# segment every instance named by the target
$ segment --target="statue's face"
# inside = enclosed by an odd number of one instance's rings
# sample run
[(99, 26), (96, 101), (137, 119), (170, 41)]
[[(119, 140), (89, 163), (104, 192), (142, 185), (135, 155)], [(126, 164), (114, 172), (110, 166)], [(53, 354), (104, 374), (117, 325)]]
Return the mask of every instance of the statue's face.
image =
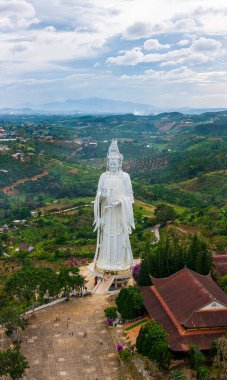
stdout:
[(112, 172), (116, 173), (119, 169), (119, 160), (116, 158), (110, 158), (109, 161), (109, 171)]

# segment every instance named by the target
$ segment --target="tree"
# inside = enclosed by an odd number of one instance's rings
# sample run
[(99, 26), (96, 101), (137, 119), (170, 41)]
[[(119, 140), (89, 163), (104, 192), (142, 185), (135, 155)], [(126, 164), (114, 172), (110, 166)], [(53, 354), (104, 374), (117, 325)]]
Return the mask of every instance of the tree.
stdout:
[(16, 295), (20, 300), (24, 300), (31, 303), (34, 311), (34, 305), (37, 297), (39, 297), (41, 300), (48, 289), (50, 297), (51, 296), (58, 294), (60, 285), (59, 284), (58, 277), (54, 271), (48, 269), (38, 268), (26, 267), (10, 275), (6, 282), (5, 289), (8, 293), (15, 296)]
[(186, 266), (190, 269), (205, 275), (211, 271), (212, 267), (212, 257), (209, 251), (208, 251), (206, 243), (195, 235), (190, 237), (185, 243), (181, 243), (177, 237), (162, 232), (160, 240), (156, 245), (150, 248), (147, 252), (142, 255), (141, 270), (139, 275), (138, 282), (141, 285), (150, 285), (150, 275), (158, 278), (165, 277), (175, 273)]
[(161, 367), (168, 367), (171, 359), (171, 355), (168, 346), (168, 336), (163, 327), (153, 319), (151, 319), (142, 326), (136, 341), (136, 347), (138, 352), (145, 356), (146, 356), (152, 360), (156, 361)]
[(138, 276), (138, 283), (143, 286), (151, 285), (151, 281), (150, 276), (151, 272), (150, 267), (151, 257), (149, 253), (144, 253), (142, 256), (140, 272)]
[(205, 360), (205, 359), (204, 355), (200, 352), (197, 346), (198, 345), (193, 344), (189, 346), (189, 363), (191, 368), (196, 370), (200, 367), (201, 367)]
[(150, 275), (157, 277), (166, 277), (174, 273), (178, 270), (184, 267), (185, 259), (185, 251), (184, 247), (180, 244), (178, 239), (167, 234), (161, 233), (161, 237), (160, 241), (147, 252), (142, 256), (141, 270), (138, 281), (142, 285), (150, 285)]
[(6, 334), (9, 336), (13, 336), (15, 332), (17, 342), (19, 339), (19, 331), (20, 329), (24, 330), (28, 323), (26, 319), (21, 314), (21, 310), (15, 305), (10, 305), (1, 309), (0, 314), (0, 324), (6, 328)]
[(21, 250), (20, 250), (16, 252), (15, 251), (14, 257), (18, 263), (20, 263), (23, 267), (30, 266), (31, 266), (32, 262), (32, 261), (28, 254), (28, 251), (24, 249), (23, 249)]
[(155, 214), (156, 218), (155, 218), (157, 223), (160, 223), (165, 224), (169, 221), (174, 221), (176, 218), (176, 213), (173, 207), (165, 204), (161, 204), (157, 206), (157, 207), (154, 214)]
[(226, 335), (219, 338), (215, 341), (216, 351), (216, 353), (213, 364), (214, 368), (216, 368), (222, 371), (222, 373), (226, 378), (227, 374), (227, 337)]
[(220, 286), (226, 294), (227, 292), (227, 274), (225, 274), (225, 275), (221, 277), (220, 282)]
[(144, 310), (143, 299), (142, 293), (141, 292), (137, 287), (133, 286), (129, 286), (129, 287), (121, 289), (121, 290), (116, 300), (116, 303), (119, 311), (123, 319), (131, 319), (136, 317), (142, 314)]
[(80, 289), (83, 287), (84, 283), (84, 278), (79, 274), (79, 270), (76, 266), (72, 268), (63, 268), (59, 271), (58, 280), (59, 280), (60, 288), (64, 290), (64, 294), (65, 294), (68, 299), (70, 294), (70, 293), (76, 286)]
[(7, 350), (0, 352), (0, 377), (10, 375), (10, 377), (14, 380), (20, 379), (23, 376), (26, 369), (29, 368), (29, 364), (27, 360), (24, 355), (21, 354), (19, 350), (19, 346), (18, 345), (12, 348), (8, 348)]
[(196, 235), (195, 235), (191, 237), (190, 241), (190, 245), (187, 252), (187, 263), (189, 268), (201, 274), (205, 275), (209, 273), (211, 269), (212, 263), (212, 257), (210, 253), (207, 248), (207, 244)]

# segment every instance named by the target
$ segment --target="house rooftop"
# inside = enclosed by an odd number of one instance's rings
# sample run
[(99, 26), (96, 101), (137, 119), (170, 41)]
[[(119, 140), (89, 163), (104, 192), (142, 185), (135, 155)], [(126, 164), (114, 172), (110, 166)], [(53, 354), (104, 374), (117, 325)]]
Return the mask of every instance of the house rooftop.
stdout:
[[(205, 315), (198, 317), (199, 310), (207, 305), (215, 303), (226, 309), (226, 320), (222, 321), (227, 325), (227, 296), (212, 279), (211, 274), (203, 275), (197, 273), (187, 268), (184, 268), (174, 274), (166, 278), (157, 278), (151, 277), (153, 284), (174, 314), (181, 325), (188, 327), (193, 324), (193, 318), (196, 318), (197, 322), (201, 321), (201, 323), (205, 322)], [(210, 320), (209, 324), (213, 322)]]
[(169, 347), (175, 351), (188, 351), (190, 343), (197, 344), (203, 350), (209, 349), (215, 339), (223, 335), (227, 326), (227, 296), (215, 283), (212, 279), (210, 274), (205, 276), (188, 269), (185, 268), (168, 277), (159, 279), (151, 277), (154, 286), (141, 286), (140, 288), (144, 297), (144, 304), (149, 316), (161, 324), (167, 332), (169, 337)]

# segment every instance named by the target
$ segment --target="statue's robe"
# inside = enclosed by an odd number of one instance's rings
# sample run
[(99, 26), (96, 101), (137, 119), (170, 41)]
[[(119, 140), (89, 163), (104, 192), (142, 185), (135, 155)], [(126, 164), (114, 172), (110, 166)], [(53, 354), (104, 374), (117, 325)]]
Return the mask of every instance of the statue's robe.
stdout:
[[(94, 261), (97, 267), (102, 270), (111, 271), (119, 271), (129, 269), (133, 264), (133, 257), (129, 237), (132, 231), (132, 228), (135, 228), (132, 205), (134, 201), (131, 183), (129, 175), (121, 170), (118, 174), (108, 172), (104, 173), (100, 176), (97, 193), (94, 204), (94, 219), (95, 228), (98, 232), (97, 241), (97, 246)], [(112, 203), (118, 203), (115, 205)]]

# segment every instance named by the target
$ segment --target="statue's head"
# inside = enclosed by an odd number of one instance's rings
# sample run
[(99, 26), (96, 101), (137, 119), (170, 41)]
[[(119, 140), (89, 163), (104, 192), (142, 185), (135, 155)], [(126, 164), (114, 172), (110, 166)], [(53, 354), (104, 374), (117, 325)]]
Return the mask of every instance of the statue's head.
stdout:
[(108, 151), (107, 158), (107, 170), (108, 170), (115, 173), (120, 171), (122, 170), (122, 166), (123, 156), (124, 155), (120, 154), (119, 149), (117, 144), (117, 140), (112, 140), (111, 144)]

